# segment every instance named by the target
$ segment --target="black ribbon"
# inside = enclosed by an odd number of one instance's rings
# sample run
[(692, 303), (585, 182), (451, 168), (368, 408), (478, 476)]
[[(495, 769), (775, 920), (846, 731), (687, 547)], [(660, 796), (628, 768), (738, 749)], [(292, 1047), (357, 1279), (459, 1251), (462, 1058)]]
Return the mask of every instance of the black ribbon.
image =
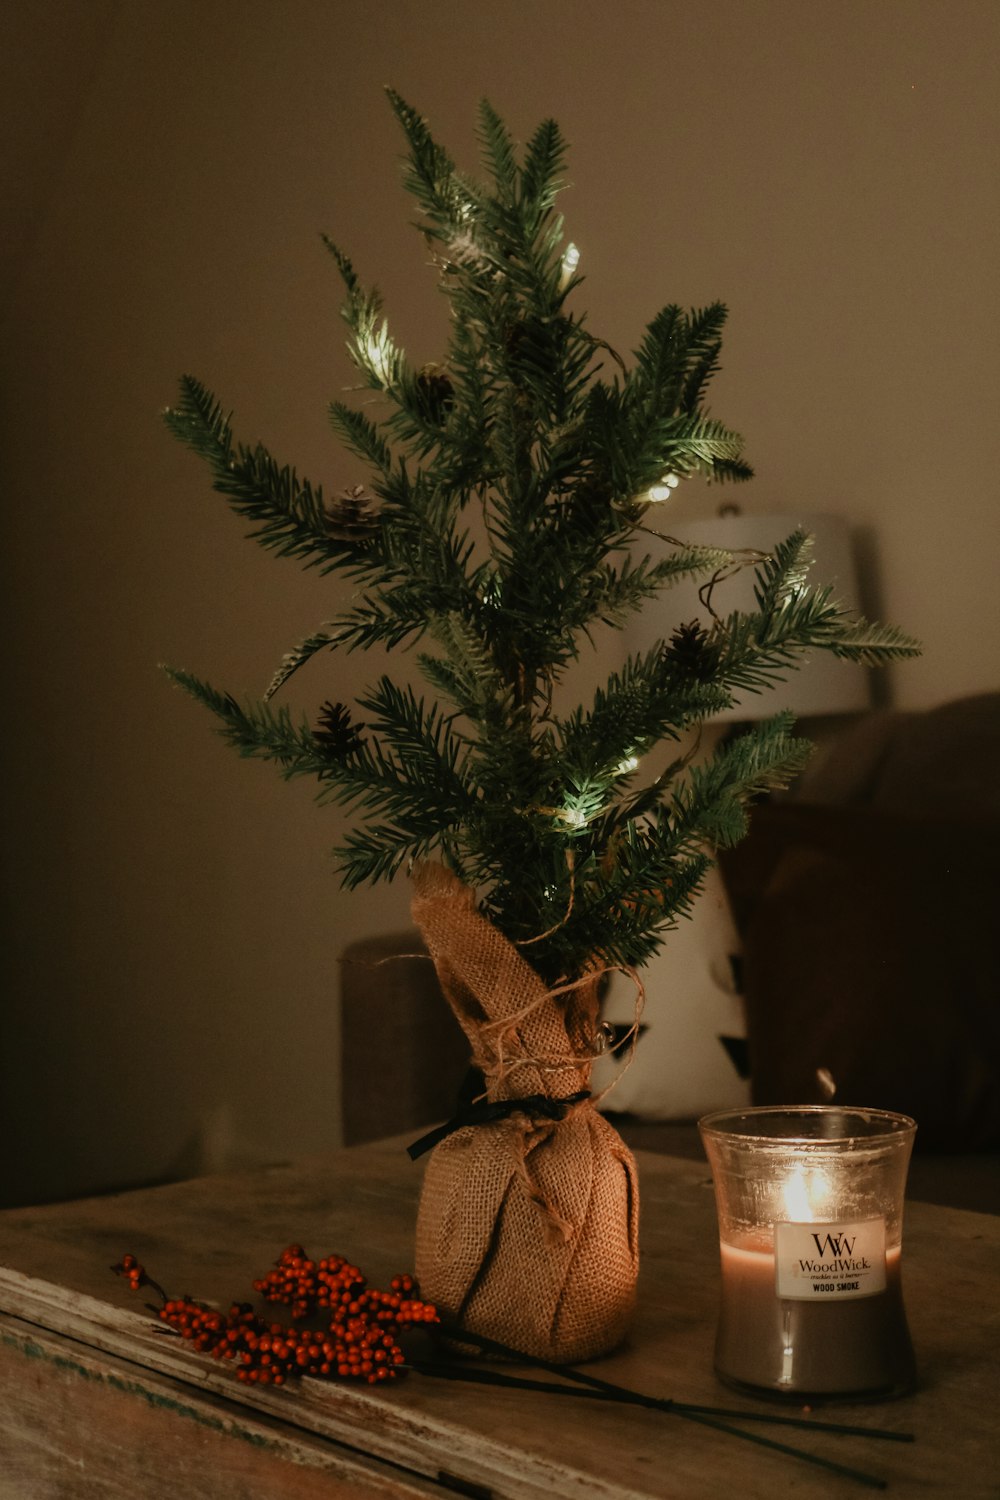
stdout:
[(589, 1090), (582, 1090), (568, 1097), (554, 1098), (540, 1094), (517, 1098), (493, 1101), (483, 1100), (469, 1104), (449, 1120), (421, 1137), (406, 1149), (412, 1161), (438, 1144), (453, 1132), (466, 1126), (489, 1124), (509, 1117), (515, 1113), (524, 1113), (534, 1117), (560, 1121), (565, 1118), (569, 1108), (591, 1097)]

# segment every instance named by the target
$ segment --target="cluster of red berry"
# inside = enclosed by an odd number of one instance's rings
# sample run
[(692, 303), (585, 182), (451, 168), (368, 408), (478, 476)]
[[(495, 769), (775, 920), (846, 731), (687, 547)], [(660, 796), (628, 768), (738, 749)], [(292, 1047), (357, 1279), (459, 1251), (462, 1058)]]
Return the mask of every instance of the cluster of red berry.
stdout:
[(120, 1274), (126, 1277), (132, 1290), (137, 1290), (149, 1282), (144, 1269), (139, 1263), (134, 1255), (125, 1254), (118, 1266), (113, 1268)]
[(111, 1269), (127, 1278), (131, 1287), (154, 1286), (164, 1300), (157, 1315), (199, 1351), (235, 1364), (237, 1378), (248, 1383), (280, 1386), (299, 1376), (363, 1380), (372, 1385), (397, 1378), (404, 1373), (405, 1356), (397, 1341), (403, 1328), (417, 1324), (436, 1324), (439, 1320), (435, 1307), (418, 1299), (415, 1281), (408, 1275), (393, 1277), (388, 1293), (370, 1287), (358, 1268), (336, 1254), (315, 1263), (298, 1244), (285, 1249), (271, 1272), (253, 1284), (266, 1301), (288, 1305), (295, 1321), (321, 1311), (325, 1328), (319, 1329), (265, 1322), (249, 1303), (233, 1304), (225, 1314), (188, 1298), (168, 1298), (131, 1254)]
[(389, 1293), (369, 1288), (361, 1270), (339, 1255), (332, 1254), (317, 1262), (310, 1259), (301, 1245), (293, 1245), (284, 1251), (271, 1271), (253, 1283), (255, 1291), (267, 1301), (290, 1306), (292, 1318), (303, 1318), (317, 1309), (373, 1319), (383, 1323), (403, 1324), (438, 1320), (434, 1308), (416, 1299), (416, 1283), (410, 1275), (393, 1276)]

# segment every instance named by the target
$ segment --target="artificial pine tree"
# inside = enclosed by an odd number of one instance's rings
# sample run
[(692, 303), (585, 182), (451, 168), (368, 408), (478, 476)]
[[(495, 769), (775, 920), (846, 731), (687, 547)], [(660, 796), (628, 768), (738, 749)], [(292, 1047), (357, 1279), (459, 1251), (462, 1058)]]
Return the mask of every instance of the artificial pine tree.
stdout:
[[(371, 468), (371, 481), (330, 498), (264, 449), (237, 444), (222, 409), (200, 382), (186, 377), (167, 425), (209, 463), (214, 482), (261, 545), (352, 581), (356, 590), (340, 616), (287, 654), (262, 701), (243, 705), (184, 671), (170, 675), (220, 717), (226, 738), (244, 754), (274, 760), (286, 776), (314, 776), (321, 800), (350, 804), (362, 815), (337, 855), (347, 886), (388, 878), (435, 854), (477, 891), (483, 912), (515, 944), (532, 938), (532, 963), (551, 984), (591, 966), (641, 964), (692, 902), (715, 848), (741, 838), (754, 795), (786, 784), (810, 750), (781, 714), (746, 731), (702, 765), (656, 753), (748, 690), (764, 690), (815, 648), (869, 664), (915, 653), (901, 632), (851, 617), (824, 588), (805, 587), (810, 538), (796, 532), (758, 567), (757, 612), (713, 616), (710, 630), (690, 622), (613, 674), (591, 703), (558, 713), (552, 702), (595, 624), (618, 625), (680, 579), (701, 575), (711, 607), (713, 583), (740, 562), (730, 554), (677, 542), (649, 524), (657, 502), (683, 478), (748, 479), (741, 438), (706, 413), (704, 392), (717, 366), (726, 309), (720, 302), (691, 313), (669, 304), (651, 322), (629, 368), (572, 307), (578, 257), (555, 208), (566, 152), (555, 122), (540, 125), (519, 163), (510, 134), (488, 103), (480, 107), (480, 136), (491, 181), (486, 187), (460, 174), (419, 115), (393, 92), (388, 95), (410, 148), (405, 173), (451, 312), (450, 344), (440, 364), (414, 369), (391, 337), (377, 292), (363, 288), (347, 255), (327, 240), (345, 286), (350, 355), (381, 408), (329, 407), (334, 430)], [(328, 702), (312, 726), (271, 703), (290, 675), (319, 652), (373, 647), (413, 648), (432, 693), (426, 699), (382, 676), (353, 707)]]
[[(579, 260), (556, 211), (565, 147), (553, 121), (540, 125), (519, 161), (506, 126), (484, 102), (479, 121), (489, 186), (460, 175), (418, 114), (389, 92), (409, 147), (405, 176), (451, 312), (450, 339), (441, 363), (414, 370), (390, 334), (377, 292), (364, 288), (346, 254), (327, 242), (345, 284), (349, 352), (373, 398), (368, 410), (332, 403), (334, 430), (372, 469), (369, 484), (328, 497), (262, 448), (239, 445), (216, 398), (188, 377), (167, 425), (209, 463), (214, 483), (264, 546), (353, 583), (343, 612), (285, 656), (262, 701), (242, 703), (182, 670), (170, 675), (219, 717), (225, 737), (243, 754), (274, 760), (286, 777), (314, 776), (321, 800), (343, 802), (359, 814), (337, 857), (349, 887), (414, 871), (414, 915), (486, 1081), (486, 1105), (438, 1143), (425, 1171), (415, 1262), (426, 1295), (465, 1326), (536, 1356), (571, 1362), (614, 1347), (631, 1316), (637, 1268), (637, 1192), (633, 1158), (589, 1100), (589, 1075), (597, 1041), (597, 977), (616, 966), (634, 973), (693, 902), (715, 849), (741, 837), (753, 797), (787, 782), (809, 754), (784, 713), (735, 737), (702, 762), (679, 750), (682, 737), (744, 692), (765, 689), (815, 648), (869, 664), (915, 652), (902, 633), (849, 616), (825, 588), (808, 588), (809, 537), (797, 531), (758, 565), (755, 612), (719, 614), (717, 583), (745, 560), (663, 535), (649, 514), (684, 478), (748, 479), (740, 438), (705, 411), (705, 390), (717, 367), (725, 307), (660, 311), (628, 366), (572, 306)], [(562, 708), (582, 646), (597, 625), (618, 626), (673, 584), (699, 576), (711, 626), (687, 622), (613, 673), (589, 703)], [(382, 675), (354, 705), (328, 700), (309, 723), (272, 702), (288, 677), (321, 652), (372, 647), (415, 648), (428, 696)]]

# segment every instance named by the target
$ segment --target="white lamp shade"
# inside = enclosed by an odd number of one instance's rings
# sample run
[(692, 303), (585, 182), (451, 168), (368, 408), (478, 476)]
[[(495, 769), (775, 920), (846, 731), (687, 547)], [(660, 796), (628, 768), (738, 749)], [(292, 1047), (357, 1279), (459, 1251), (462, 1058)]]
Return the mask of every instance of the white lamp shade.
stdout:
[[(738, 551), (745, 548), (767, 553), (798, 528), (810, 532), (814, 541), (810, 583), (815, 586), (831, 585), (834, 599), (850, 609), (858, 609), (858, 590), (847, 523), (840, 516), (736, 513), (687, 522), (677, 521), (671, 528), (680, 541)], [(801, 717), (857, 712), (870, 708), (869, 670), (819, 651), (810, 653), (780, 684), (759, 693), (745, 693), (731, 708), (713, 717), (719, 722), (763, 718), (786, 709)], [(697, 596), (698, 583), (685, 583), (668, 592), (634, 619), (627, 632), (627, 650), (647, 650), (655, 638), (669, 637), (678, 623), (697, 619), (707, 626), (712, 619)], [(719, 615), (757, 609), (754, 597), (755, 569), (750, 565), (719, 583), (713, 594), (713, 606)]]

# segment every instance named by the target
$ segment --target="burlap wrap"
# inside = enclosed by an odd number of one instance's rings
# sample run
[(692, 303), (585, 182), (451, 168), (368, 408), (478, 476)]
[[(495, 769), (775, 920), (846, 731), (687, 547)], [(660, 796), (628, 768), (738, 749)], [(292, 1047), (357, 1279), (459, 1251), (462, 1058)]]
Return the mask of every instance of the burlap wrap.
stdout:
[[(622, 1341), (633, 1311), (638, 1262), (638, 1186), (634, 1159), (618, 1135), (588, 1100), (572, 1106), (563, 1121), (534, 1120), (522, 1112), (495, 1123), (461, 1127), (435, 1147), (426, 1168), (417, 1226), (416, 1271), (424, 1295), (464, 1326), (533, 1355), (569, 1364), (607, 1352)], [(441, 865), (423, 864), (414, 871), (413, 916), (427, 943), (443, 990), (471, 1044), (473, 1059), (485, 1074), (489, 1099), (523, 1098), (537, 1093), (561, 1099), (588, 1088), (597, 1010), (597, 977), (554, 995), (516, 949), (476, 908), (473, 893)]]

